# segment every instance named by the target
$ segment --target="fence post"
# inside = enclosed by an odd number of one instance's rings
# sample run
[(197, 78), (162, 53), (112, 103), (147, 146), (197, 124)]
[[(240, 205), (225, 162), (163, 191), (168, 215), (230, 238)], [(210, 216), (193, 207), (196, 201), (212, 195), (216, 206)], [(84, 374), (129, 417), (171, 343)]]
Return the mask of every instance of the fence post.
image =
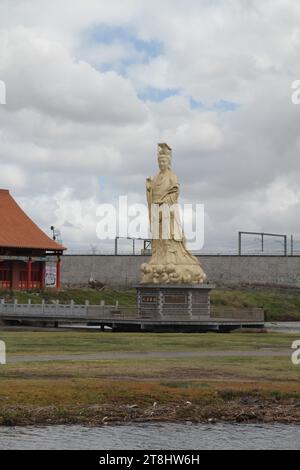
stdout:
[(70, 310), (71, 316), (73, 314), (74, 306), (74, 300), (71, 300), (70, 303)]
[(18, 301), (17, 299), (14, 299), (14, 303), (13, 312), (16, 313)]
[(87, 299), (85, 302), (85, 312), (87, 316), (88, 314), (89, 301)]
[(4, 311), (5, 299), (3, 299), (5, 298), (1, 299), (0, 306), (0, 312), (3, 313)]
[(28, 299), (28, 306), (27, 306), (29, 313), (31, 310), (31, 299)]
[(42, 299), (42, 314), (44, 314), (45, 308), (45, 301), (46, 300)]

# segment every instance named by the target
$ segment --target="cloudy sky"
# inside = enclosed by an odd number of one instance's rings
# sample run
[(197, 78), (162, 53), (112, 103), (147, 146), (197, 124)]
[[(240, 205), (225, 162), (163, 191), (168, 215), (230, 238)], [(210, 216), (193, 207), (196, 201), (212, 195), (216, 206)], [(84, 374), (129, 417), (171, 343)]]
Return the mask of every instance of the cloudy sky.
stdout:
[[(291, 102), (291, 83), (300, 78), (300, 4), (298, 0), (116, 0), (0, 0), (0, 79), (7, 84), (7, 104), (0, 106), (0, 187), (8, 188), (29, 215), (46, 231), (52, 223), (61, 230), (63, 241), (71, 250), (89, 248), (91, 244), (104, 247), (96, 237), (96, 208), (101, 203), (116, 202), (119, 195), (128, 195), (130, 201), (144, 202), (144, 177), (156, 173), (156, 143), (165, 140), (173, 149), (173, 168), (180, 178), (182, 202), (205, 204), (205, 238), (204, 251), (236, 249), (238, 230), (259, 231), (294, 234), (300, 248), (300, 107)], [(251, 246), (255, 249), (260, 245), (254, 239)], [(281, 249), (280, 243), (274, 243), (273, 249)]]

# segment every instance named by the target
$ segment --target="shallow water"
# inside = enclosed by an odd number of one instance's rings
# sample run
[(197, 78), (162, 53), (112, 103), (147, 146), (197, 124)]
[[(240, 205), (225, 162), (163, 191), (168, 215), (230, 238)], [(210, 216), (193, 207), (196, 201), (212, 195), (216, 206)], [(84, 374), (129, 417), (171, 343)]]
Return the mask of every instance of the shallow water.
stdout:
[(103, 450), (118, 449), (123, 450), (127, 449), (178, 450), (231, 449), (300, 449), (300, 426), (272, 424), (259, 425), (249, 424), (245, 425), (239, 424), (217, 424), (213, 425), (199, 424), (192, 424), (165, 423), (161, 424), (134, 424), (123, 426), (85, 427), (81, 426), (17, 427), (0, 427), (0, 449), (88, 449)]

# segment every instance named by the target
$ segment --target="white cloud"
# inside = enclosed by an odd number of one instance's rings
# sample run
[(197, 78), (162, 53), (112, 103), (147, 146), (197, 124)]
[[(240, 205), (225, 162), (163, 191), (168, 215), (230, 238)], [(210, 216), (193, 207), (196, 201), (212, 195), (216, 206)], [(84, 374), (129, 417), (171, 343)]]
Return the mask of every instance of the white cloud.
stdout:
[(24, 190), (25, 186), (28, 182), (26, 175), (21, 168), (16, 165), (12, 164), (1, 164), (0, 181), (0, 187), (5, 189), (9, 189), (11, 187)]
[(82, 122), (112, 123), (116, 125), (142, 121), (146, 116), (144, 106), (137, 98), (131, 83), (114, 72), (101, 73), (84, 61), (76, 62), (64, 47), (57, 43), (45, 39), (28, 29), (18, 27), (8, 33), (4, 32), (0, 34), (1, 59), (0, 72), (7, 85), (9, 97), (7, 101), (7, 109), (12, 110), (18, 110), (26, 108), (32, 108), (54, 117)]

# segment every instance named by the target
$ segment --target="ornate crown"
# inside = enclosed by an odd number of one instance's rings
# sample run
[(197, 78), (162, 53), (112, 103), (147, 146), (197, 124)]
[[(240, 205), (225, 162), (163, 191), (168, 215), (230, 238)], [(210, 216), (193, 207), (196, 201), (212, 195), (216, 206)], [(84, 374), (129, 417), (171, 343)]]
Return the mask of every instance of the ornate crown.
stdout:
[(166, 156), (166, 155), (172, 158), (172, 150), (167, 143), (158, 143), (158, 159), (161, 156)]

